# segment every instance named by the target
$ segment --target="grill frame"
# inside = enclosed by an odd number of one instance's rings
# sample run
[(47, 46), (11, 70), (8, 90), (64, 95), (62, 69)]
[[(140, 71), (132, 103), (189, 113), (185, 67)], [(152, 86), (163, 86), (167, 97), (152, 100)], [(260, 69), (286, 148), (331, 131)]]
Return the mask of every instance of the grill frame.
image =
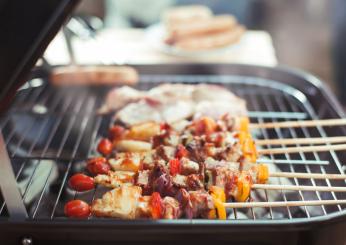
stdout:
[[(158, 221), (142, 220), (130, 221), (103, 219), (95, 219), (87, 222), (76, 220), (57, 219), (51, 220), (32, 220), (28, 219), (20, 222), (9, 219), (0, 218), (0, 226), (5, 231), (14, 232), (13, 228), (16, 227), (17, 233), (32, 231), (33, 233), (42, 234), (50, 229), (54, 228), (55, 232), (67, 234), (77, 238), (80, 233), (85, 229), (92, 230), (95, 236), (102, 240), (102, 236), (100, 230), (104, 229), (108, 232), (115, 229), (117, 234), (122, 237), (130, 232), (135, 227), (149, 233), (154, 233), (175, 234), (188, 231), (189, 234), (200, 234), (207, 231), (218, 232), (225, 234), (230, 232), (235, 233), (243, 232), (244, 230), (254, 232), (262, 231), (271, 232), (287, 232), (307, 230), (313, 230), (322, 225), (328, 225), (337, 223), (345, 220), (346, 216), (346, 209), (339, 212), (316, 217), (304, 218), (297, 218), (289, 220), (256, 220), (256, 223), (251, 220), (228, 220), (224, 221), (216, 220), (188, 220)], [(138, 70), (140, 74), (151, 74), (162, 75), (166, 74), (177, 75), (197, 74), (206, 75), (237, 75), (257, 77), (273, 80), (281, 81), (301, 91), (308, 99), (311, 103), (313, 108), (316, 109), (319, 102), (323, 100), (327, 109), (323, 109), (333, 118), (341, 117), (345, 116), (340, 106), (328, 88), (326, 88), (320, 80), (306, 73), (286, 68), (273, 68), (243, 65), (231, 65), (209, 64), (204, 65), (188, 64), (180, 65), (144, 65), (134, 66)], [(46, 71), (38, 70), (33, 73), (33, 77), (46, 77), (48, 73)], [(321, 99), (316, 101), (316, 97)], [(71, 228), (71, 232), (67, 230)]]

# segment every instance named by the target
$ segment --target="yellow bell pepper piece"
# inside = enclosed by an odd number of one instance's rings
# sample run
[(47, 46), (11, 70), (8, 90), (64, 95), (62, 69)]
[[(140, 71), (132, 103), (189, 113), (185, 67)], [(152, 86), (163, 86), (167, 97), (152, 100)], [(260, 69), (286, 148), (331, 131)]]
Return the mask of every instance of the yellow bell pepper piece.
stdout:
[(241, 149), (245, 158), (254, 163), (257, 161), (258, 155), (256, 147), (254, 142), (250, 133), (244, 132), (239, 132), (238, 138), (241, 145)]
[[(210, 188), (210, 192), (213, 199), (214, 205), (217, 211), (218, 217), (220, 219), (225, 220), (227, 215), (226, 213), (226, 209), (224, 206), (224, 202), (226, 201), (226, 197), (223, 188), (215, 186), (211, 186)], [(208, 213), (211, 215), (213, 215), (213, 213)]]
[(249, 123), (250, 125), (249, 118), (247, 117), (241, 117), (240, 120), (240, 126), (239, 130), (242, 132), (249, 132)]
[(241, 175), (238, 180), (237, 185), (237, 195), (235, 196), (235, 200), (238, 202), (245, 202), (248, 198), (250, 194), (251, 188), (251, 182), (245, 177), (247, 176)]

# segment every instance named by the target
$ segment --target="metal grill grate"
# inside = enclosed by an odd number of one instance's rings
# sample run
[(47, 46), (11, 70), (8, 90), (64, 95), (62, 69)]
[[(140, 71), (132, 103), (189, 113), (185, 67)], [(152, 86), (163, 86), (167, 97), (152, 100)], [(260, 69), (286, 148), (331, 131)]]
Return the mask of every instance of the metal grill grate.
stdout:
[[(30, 219), (64, 219), (63, 206), (69, 200), (76, 198), (84, 200), (89, 203), (104, 193), (105, 189), (100, 187), (92, 191), (84, 193), (76, 193), (67, 187), (66, 180), (76, 172), (84, 171), (85, 166), (83, 160), (96, 154), (95, 145), (99, 138), (106, 134), (111, 121), (111, 116), (98, 116), (96, 111), (101, 105), (107, 89), (79, 89), (53, 88), (41, 79), (32, 79), (18, 93), (11, 107), (7, 113), (1, 116), (0, 125), (9, 153), (20, 191)], [(252, 77), (234, 76), (186, 75), (180, 76), (142, 75), (139, 89), (146, 89), (163, 82), (206, 83), (217, 83), (225, 85), (248, 102), (252, 122), (265, 122), (325, 118), (323, 114), (317, 114), (304, 94), (294, 88), (275, 81)], [(342, 165), (339, 159), (346, 159), (344, 154), (332, 151), (321, 153), (317, 152), (309, 153), (287, 154), (268, 157), (273, 160), (282, 160), (281, 164), (270, 166), (274, 170), (294, 172), (323, 173), (343, 173)], [(344, 209), (339, 205), (330, 206), (302, 207), (264, 208), (229, 210), (229, 218), (236, 222), (252, 219), (256, 221), (261, 220), (285, 220), (323, 216)], [(301, 192), (265, 191), (261, 190), (253, 193), (252, 200), (263, 201), (309, 200), (345, 199), (346, 195), (342, 193), (317, 192)], [(262, 129), (253, 133), (259, 138), (282, 138), (335, 136), (341, 132), (345, 133), (342, 128), (329, 128), (318, 127), (314, 128)], [(345, 186), (345, 182), (336, 180), (304, 180), (292, 179), (291, 184), (300, 185), (325, 186)], [(8, 217), (4, 199), (0, 195), (0, 217)], [(311, 160), (311, 164), (283, 164), (294, 160)], [(287, 183), (287, 179), (280, 178), (278, 183)]]

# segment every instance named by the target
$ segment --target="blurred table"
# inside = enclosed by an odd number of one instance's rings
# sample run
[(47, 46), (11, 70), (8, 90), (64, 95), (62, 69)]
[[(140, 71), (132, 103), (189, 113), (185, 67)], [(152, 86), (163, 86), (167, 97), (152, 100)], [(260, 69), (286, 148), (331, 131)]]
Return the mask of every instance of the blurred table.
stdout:
[[(193, 62), (197, 62), (238, 63), (242, 63), (269, 66), (275, 66), (277, 63), (275, 52), (270, 35), (264, 31), (247, 31), (242, 38), (241, 44), (236, 47), (217, 54), (197, 57), (182, 57), (165, 54), (148, 42), (145, 29), (106, 29), (99, 33), (95, 39), (87, 40), (82, 40), (76, 37), (72, 41), (72, 46), (74, 51), (75, 59), (78, 64), (150, 64), (160, 63)], [(60, 32), (46, 50), (45, 57), (49, 63), (54, 65), (70, 63), (70, 58), (64, 37)]]

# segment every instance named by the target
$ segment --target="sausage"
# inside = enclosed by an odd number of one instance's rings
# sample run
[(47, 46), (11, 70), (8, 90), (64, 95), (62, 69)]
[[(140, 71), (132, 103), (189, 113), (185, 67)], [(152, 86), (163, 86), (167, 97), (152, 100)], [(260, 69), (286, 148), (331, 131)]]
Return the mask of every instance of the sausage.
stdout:
[(56, 68), (52, 71), (50, 78), (50, 82), (56, 86), (81, 85), (135, 85), (138, 81), (138, 73), (134, 68), (126, 66), (70, 66), (66, 67), (62, 67)]

